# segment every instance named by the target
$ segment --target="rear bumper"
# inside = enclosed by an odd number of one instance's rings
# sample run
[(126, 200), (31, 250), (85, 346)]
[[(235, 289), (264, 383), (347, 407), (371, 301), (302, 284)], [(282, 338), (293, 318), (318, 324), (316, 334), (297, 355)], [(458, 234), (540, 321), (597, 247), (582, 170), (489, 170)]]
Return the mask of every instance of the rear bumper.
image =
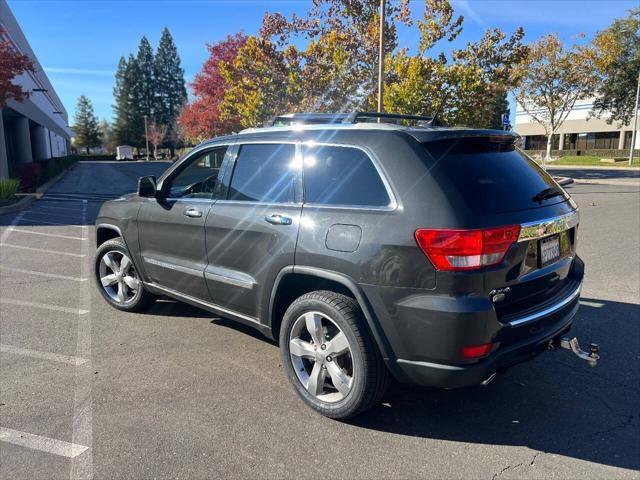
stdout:
[(576, 298), (572, 303), (570, 310), (564, 312), (562, 319), (555, 324), (554, 328), (546, 330), (523, 341), (499, 348), (489, 356), (471, 365), (450, 365), (420, 361), (415, 361), (400, 359), (393, 360), (395, 364), (393, 369), (402, 372), (402, 380), (419, 385), (446, 388), (456, 388), (480, 384), (495, 373), (502, 373), (512, 366), (529, 360), (547, 350), (549, 340), (564, 334), (570, 329), (579, 306)]

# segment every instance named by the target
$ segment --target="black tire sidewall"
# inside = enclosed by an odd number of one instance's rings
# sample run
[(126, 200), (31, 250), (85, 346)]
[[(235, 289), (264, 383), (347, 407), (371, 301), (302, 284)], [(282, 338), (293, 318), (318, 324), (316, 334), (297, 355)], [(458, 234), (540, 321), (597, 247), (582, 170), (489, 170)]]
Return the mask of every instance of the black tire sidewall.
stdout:
[[(332, 417), (342, 418), (359, 409), (364, 400), (366, 389), (365, 381), (368, 376), (367, 365), (365, 358), (366, 354), (354, 331), (354, 326), (346, 320), (343, 314), (332, 305), (326, 301), (314, 298), (300, 298), (291, 305), (284, 315), (280, 336), (281, 353), (283, 366), (291, 383), (299, 396), (310, 406), (324, 415)], [(290, 332), (295, 322), (300, 316), (309, 311), (317, 311), (323, 313), (336, 323), (348, 339), (351, 349), (354, 372), (352, 386), (348, 396), (337, 402), (325, 402), (318, 399), (307, 391), (298, 378), (290, 358), (289, 341)]]

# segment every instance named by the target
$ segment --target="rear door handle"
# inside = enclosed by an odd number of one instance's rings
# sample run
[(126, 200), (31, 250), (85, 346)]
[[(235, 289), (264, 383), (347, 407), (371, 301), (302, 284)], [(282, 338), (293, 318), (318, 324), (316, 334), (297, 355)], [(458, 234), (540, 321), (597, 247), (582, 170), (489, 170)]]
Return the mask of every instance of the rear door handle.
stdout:
[(190, 207), (185, 209), (184, 214), (185, 216), (193, 218), (200, 218), (204, 215), (202, 211), (198, 209), (193, 207)]
[(275, 225), (291, 225), (293, 220), (289, 217), (276, 213), (264, 217), (264, 220), (269, 223)]

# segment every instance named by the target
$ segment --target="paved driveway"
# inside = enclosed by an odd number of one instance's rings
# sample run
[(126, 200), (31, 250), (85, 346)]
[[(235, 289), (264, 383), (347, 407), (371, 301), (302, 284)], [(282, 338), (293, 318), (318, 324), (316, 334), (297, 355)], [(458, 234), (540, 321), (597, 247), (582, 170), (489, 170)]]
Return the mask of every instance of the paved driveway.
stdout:
[(82, 163), (25, 214), (0, 217), (0, 314), (0, 477), (16, 479), (51, 478), (346, 478), (637, 478), (640, 461), (638, 416), (640, 401), (640, 194), (637, 187), (574, 185), (569, 188), (582, 210), (578, 249), (588, 265), (582, 304), (574, 331), (583, 342), (598, 341), (604, 358), (595, 370), (565, 352), (546, 354), (501, 376), (488, 387), (449, 391), (395, 386), (381, 405), (347, 424), (325, 419), (302, 405), (284, 378), (276, 345), (244, 327), (177, 302), (161, 300), (146, 314), (129, 314), (107, 307), (90, 279), (94, 241), (93, 221), (101, 200), (134, 189), (137, 176), (163, 171), (165, 164), (126, 163)]

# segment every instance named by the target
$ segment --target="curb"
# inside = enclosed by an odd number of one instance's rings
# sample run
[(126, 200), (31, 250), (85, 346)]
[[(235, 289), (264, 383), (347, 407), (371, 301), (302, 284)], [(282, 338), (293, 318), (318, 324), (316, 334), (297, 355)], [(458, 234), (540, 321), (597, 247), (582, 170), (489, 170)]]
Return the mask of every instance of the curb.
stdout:
[(574, 183), (574, 179), (569, 177), (554, 176), (553, 179), (561, 186), (565, 186)]
[(577, 184), (582, 184), (586, 185), (590, 184), (595, 185), (612, 185), (619, 186), (636, 187), (640, 187), (640, 181), (633, 179), (624, 180), (612, 179), (576, 179), (575, 182)]
[(629, 171), (640, 172), (640, 167), (616, 166), (612, 164), (608, 166), (604, 165), (597, 166), (591, 165), (555, 165), (552, 163), (548, 163), (546, 166), (547, 169), (560, 170), (601, 170), (624, 171)]
[(0, 208), (0, 215), (3, 215), (16, 212), (25, 209), (31, 205), (35, 201), (36, 197), (34, 194), (26, 194), (18, 201), (10, 205), (5, 206)]

